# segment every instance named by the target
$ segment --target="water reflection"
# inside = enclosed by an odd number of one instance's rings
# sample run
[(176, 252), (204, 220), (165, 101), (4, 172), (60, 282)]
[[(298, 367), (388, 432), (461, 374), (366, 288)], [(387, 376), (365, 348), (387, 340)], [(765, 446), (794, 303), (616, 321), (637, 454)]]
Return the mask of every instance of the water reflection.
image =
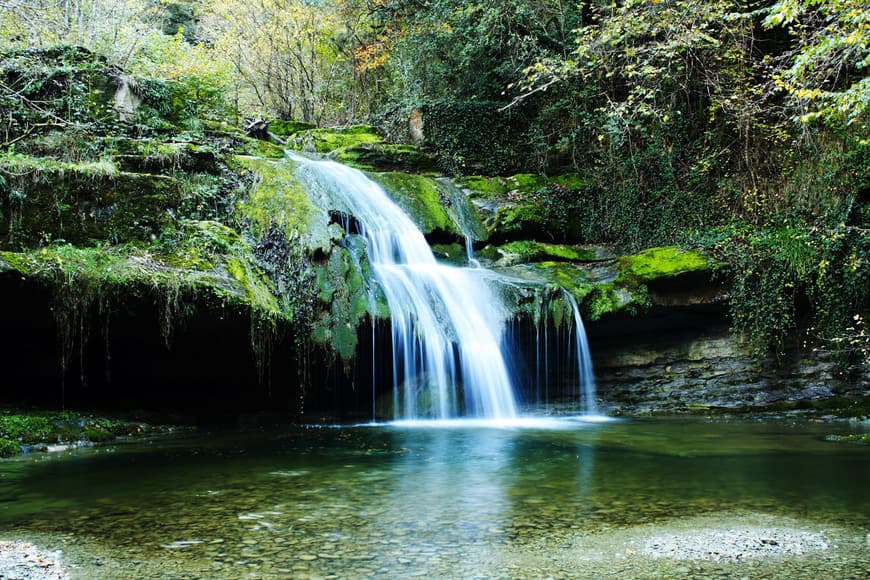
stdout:
[[(424, 570), (428, 576), (498, 576), (517, 563), (517, 553), (543, 557), (561, 550), (571, 554), (580, 538), (637, 525), (732, 511), (774, 514), (861, 527), (868, 525), (870, 470), (864, 448), (831, 446), (818, 435), (828, 427), (686, 421), (597, 423), (563, 420), (509, 426), (470, 422), (413, 426), (405, 424), (328, 429), (291, 429), (279, 433), (209, 434), (189, 440), (79, 453), (46, 461), (0, 463), (0, 535), (11, 537), (32, 533), (74, 538), (74, 546), (59, 546), (86, 559), (103, 548), (122, 569), (132, 561), (172, 562), (173, 572), (149, 577), (270, 578), (317, 575), (400, 577)], [(521, 568), (508, 575), (525, 576)]]

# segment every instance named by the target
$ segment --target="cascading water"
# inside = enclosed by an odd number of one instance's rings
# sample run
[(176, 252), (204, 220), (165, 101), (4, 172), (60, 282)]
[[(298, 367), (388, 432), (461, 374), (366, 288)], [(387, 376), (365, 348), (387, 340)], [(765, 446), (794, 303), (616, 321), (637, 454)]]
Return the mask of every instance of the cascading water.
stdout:
[[(367, 250), (373, 273), (387, 300), (390, 309), (392, 333), (393, 406), (396, 419), (475, 417), (494, 419), (509, 419), (517, 416), (517, 404), (505, 354), (515, 350), (505, 343), (505, 327), (509, 312), (492, 286), (506, 280), (479, 266), (468, 243), (468, 262), (475, 267), (454, 267), (437, 262), (421, 231), (379, 185), (357, 170), (329, 160), (313, 159), (290, 152), (289, 156), (299, 167), (297, 175), (309, 189), (326, 197), (331, 207), (343, 212), (347, 219), (345, 230), (350, 230), (350, 217), (367, 244)], [(583, 388), (584, 413), (595, 413), (594, 384), (586, 338), (576, 301), (565, 291), (565, 299), (572, 309), (576, 344), (578, 383)]]
[(595, 382), (588, 342), (577, 302), (571, 293), (563, 289), (564, 298), (571, 306), (574, 325), (574, 336), (579, 380), (578, 384), (583, 391), (581, 398), (584, 414), (591, 415), (597, 415), (597, 407), (595, 397)]
[(319, 188), (337, 207), (356, 219), (362, 236), (366, 239), (373, 272), (387, 299), (391, 314), (393, 347), (394, 405), (396, 418), (411, 419), (423, 417), (448, 418), (461, 415), (494, 418), (510, 418), (517, 415), (513, 389), (502, 351), (503, 333), (507, 312), (498, 297), (474, 269), (451, 267), (437, 262), (422, 233), (411, 220), (388, 196), (380, 186), (355, 169), (327, 160), (314, 160), (291, 154), (300, 167), (299, 177), (311, 188)]

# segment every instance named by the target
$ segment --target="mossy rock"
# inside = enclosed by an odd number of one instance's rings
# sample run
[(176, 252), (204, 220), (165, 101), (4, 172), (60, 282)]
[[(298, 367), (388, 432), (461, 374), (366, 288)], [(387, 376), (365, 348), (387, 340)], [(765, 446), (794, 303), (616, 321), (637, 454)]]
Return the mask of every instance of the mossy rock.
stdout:
[(596, 250), (577, 246), (558, 244), (549, 244), (531, 240), (524, 240), (511, 242), (498, 246), (488, 246), (479, 253), (481, 257), (490, 260), (497, 261), (499, 265), (509, 265), (539, 261), (566, 261), (581, 262), (594, 261), (598, 259), (598, 254)]
[(292, 120), (275, 119), (268, 122), (268, 131), (280, 137), (288, 137), (299, 132), (311, 130), (316, 128), (315, 124)]
[(713, 269), (713, 262), (704, 254), (694, 250), (688, 250), (673, 246), (652, 248), (630, 256), (623, 256), (619, 261), (622, 279), (644, 282), (673, 277), (692, 272), (709, 271)]
[(258, 236), (262, 236), (275, 223), (284, 230), (287, 237), (293, 239), (302, 236), (310, 248), (328, 249), (332, 243), (332, 235), (328, 229), (329, 219), (325, 209), (314, 204), (304, 186), (295, 176), (296, 164), (289, 159), (273, 160), (245, 157), (239, 157), (238, 161), (242, 167), (254, 172), (256, 179), (248, 197), (238, 204), (238, 211), (251, 221)]
[(430, 234), (436, 231), (446, 232), (461, 237), (461, 233), (447, 210), (449, 195), (436, 180), (422, 175), (394, 172), (371, 174), (370, 177), (379, 183), (390, 195), (393, 199), (414, 221), (424, 234)]
[(314, 323), (312, 336), (316, 343), (327, 345), (345, 362), (351, 361), (355, 354), (358, 341), (358, 327), (364, 318), (389, 317), (383, 297), (377, 298), (372, 302), (366, 282), (371, 273), (366, 271), (362, 261), (358, 262), (362, 268), (358, 267), (349, 250), (343, 247), (334, 247), (327, 261), (315, 267), (317, 278), (317, 296), (320, 312)]
[(467, 251), (465, 247), (457, 243), (450, 244), (433, 244), (432, 249), (433, 255), (440, 261), (446, 263), (461, 266), (467, 265), (468, 261)]
[(15, 247), (33, 246), (56, 240), (87, 244), (100, 240), (118, 243), (133, 240), (147, 241), (176, 222), (173, 212), (182, 200), (178, 181), (169, 176), (122, 172), (109, 160), (81, 163), (67, 163), (45, 158), (36, 158), (14, 155), (0, 159), (0, 171), (14, 177), (6, 178), (7, 194), (0, 199), (0, 236), (10, 239)]
[(569, 189), (576, 189), (586, 184), (587, 180), (577, 173), (569, 173), (551, 177), (534, 174), (523, 173), (507, 177), (466, 176), (456, 180), (458, 185), (469, 190), (473, 197), (490, 198), (501, 198), (509, 195), (520, 196), (531, 194), (548, 185), (556, 184)]
[(372, 127), (364, 125), (358, 125), (345, 128), (333, 129), (324, 128), (320, 129), (314, 129), (297, 132), (289, 136), (286, 143), (292, 149), (328, 154), (332, 153), (338, 155), (341, 151), (367, 144), (382, 143), (384, 138)]
[(241, 145), (237, 150), (239, 154), (268, 159), (282, 159), (286, 156), (284, 147), (268, 141), (246, 137), (237, 139)]
[(339, 162), (367, 171), (407, 171), (421, 173), (437, 171), (437, 162), (435, 157), (411, 145), (383, 143), (375, 142), (341, 148), (333, 152), (331, 156)]
[[(203, 239), (196, 236), (181, 236), (181, 241), (162, 247), (145, 248), (133, 245), (99, 247), (51, 246), (21, 253), (0, 252), (0, 260), (9, 264), (21, 275), (41, 282), (56, 292), (67, 294), (74, 293), (83, 300), (105, 293), (135, 294), (145, 292), (174, 296), (181, 294), (200, 297), (205, 300), (216, 299), (225, 304), (233, 304), (267, 315), (291, 319), (293, 314), (281, 310), (269, 281), (260, 270), (251, 248), (226, 226), (210, 223), (203, 228), (213, 231), (220, 230), (227, 246), (223, 249), (198, 243)], [(206, 236), (210, 243), (215, 239), (211, 236)]]
[(134, 150), (127, 153), (114, 155), (112, 159), (121, 171), (139, 173), (151, 173), (158, 174), (170, 171), (178, 171), (208, 173), (217, 174), (220, 170), (219, 157), (213, 148), (207, 145), (185, 142), (164, 142), (148, 140), (139, 140)]
[(470, 176), (458, 179), (456, 183), (470, 191), (473, 197), (504, 197), (510, 194), (527, 194), (536, 191), (547, 184), (547, 177), (535, 174), (518, 174), (508, 177), (498, 177)]

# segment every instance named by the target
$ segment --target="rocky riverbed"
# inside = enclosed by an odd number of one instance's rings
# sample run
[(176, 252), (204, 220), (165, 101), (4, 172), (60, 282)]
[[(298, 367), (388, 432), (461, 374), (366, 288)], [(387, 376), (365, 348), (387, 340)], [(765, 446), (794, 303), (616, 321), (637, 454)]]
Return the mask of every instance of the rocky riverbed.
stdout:
[(60, 551), (51, 552), (43, 550), (28, 542), (18, 541), (0, 541), (0, 578), (7, 580), (65, 580), (69, 578), (66, 567), (63, 565)]
[[(622, 527), (599, 533), (578, 533), (566, 529), (564, 534), (492, 546), (479, 553), (476, 546), (467, 546), (476, 556), (470, 561), (451, 548), (420, 552), (412, 538), (396, 537), (394, 561), (383, 560), (374, 554), (351, 556), (344, 573), (357, 577), (467, 577), (483, 575), (494, 578), (604, 577), (644, 578), (679, 577), (689, 578), (734, 577), (816, 578), (825, 575), (838, 578), (866, 578), (870, 568), (866, 553), (870, 538), (853, 530), (765, 514), (711, 514), (637, 526)], [(70, 561), (68, 568), (61, 562), (61, 552), (44, 551), (26, 542), (0, 542), (0, 578), (12, 580), (57, 580), (71, 578), (111, 578), (134, 577), (172, 578), (189, 576), (253, 578), (318, 577), (326, 575), (321, 562), (335, 564), (340, 555), (295, 553), (290, 545), (273, 557), (289, 563), (277, 567), (253, 568), (241, 561), (234, 566), (214, 568), (207, 560), (192, 560), (167, 554), (188, 546), (165, 545), (166, 553), (159, 558), (130, 561), (123, 554), (99, 544), (62, 535), (39, 539), (43, 545), (62, 546)]]

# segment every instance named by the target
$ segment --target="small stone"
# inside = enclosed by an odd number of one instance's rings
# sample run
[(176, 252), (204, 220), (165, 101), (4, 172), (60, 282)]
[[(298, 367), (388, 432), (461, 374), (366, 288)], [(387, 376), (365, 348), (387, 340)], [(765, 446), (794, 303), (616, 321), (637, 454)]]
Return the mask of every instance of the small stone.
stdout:
[(301, 554), (297, 556), (297, 558), (304, 561), (310, 561), (315, 560), (319, 557), (317, 555), (309, 554)]

